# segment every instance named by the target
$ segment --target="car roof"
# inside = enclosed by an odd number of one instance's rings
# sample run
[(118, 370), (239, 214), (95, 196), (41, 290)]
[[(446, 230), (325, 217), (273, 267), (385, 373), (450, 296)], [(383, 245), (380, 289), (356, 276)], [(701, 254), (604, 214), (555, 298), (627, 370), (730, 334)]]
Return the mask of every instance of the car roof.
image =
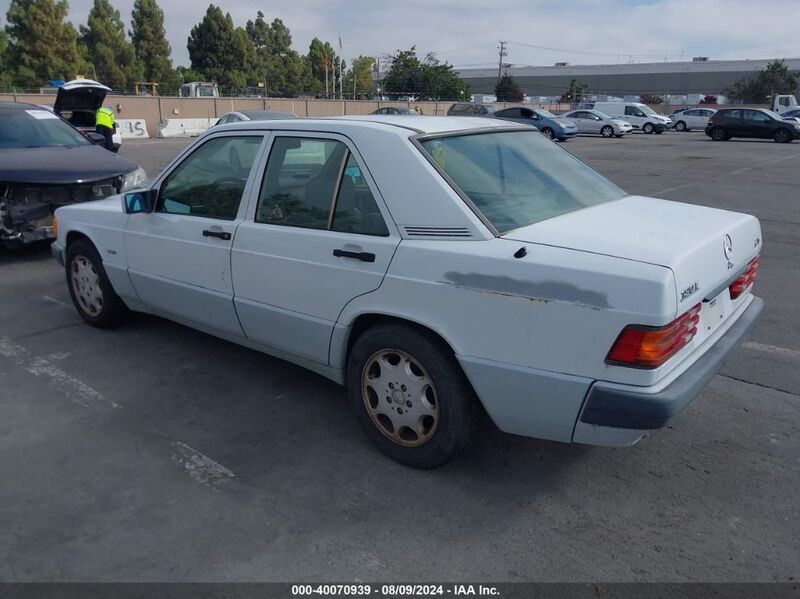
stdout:
[(262, 121), (250, 121), (223, 125), (221, 128), (239, 129), (262, 129), (269, 130), (284, 126), (288, 129), (311, 130), (316, 126), (326, 130), (334, 130), (340, 128), (377, 129), (394, 132), (399, 135), (408, 136), (409, 131), (418, 134), (455, 133), (461, 131), (504, 129), (515, 127), (525, 130), (530, 130), (529, 126), (491, 119), (484, 117), (463, 117), (384, 115), (371, 114), (334, 117), (285, 119)]
[(269, 119), (292, 118), (296, 118), (296, 114), (286, 111), (255, 110), (245, 110), (237, 112), (254, 120)]

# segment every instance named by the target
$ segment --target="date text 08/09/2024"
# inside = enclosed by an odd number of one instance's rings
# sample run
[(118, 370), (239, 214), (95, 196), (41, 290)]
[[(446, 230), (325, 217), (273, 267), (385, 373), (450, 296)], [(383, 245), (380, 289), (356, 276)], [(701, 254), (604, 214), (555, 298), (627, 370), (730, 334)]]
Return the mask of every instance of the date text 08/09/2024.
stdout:
[(437, 585), (425, 584), (386, 584), (379, 586), (375, 586), (367, 584), (330, 584), (312, 585), (292, 585), (291, 592), (293, 597), (312, 596), (340, 596), (363, 597), (373, 596), (384, 597), (390, 597), (447, 596), (500, 596), (499, 590), (494, 586), (467, 584)]

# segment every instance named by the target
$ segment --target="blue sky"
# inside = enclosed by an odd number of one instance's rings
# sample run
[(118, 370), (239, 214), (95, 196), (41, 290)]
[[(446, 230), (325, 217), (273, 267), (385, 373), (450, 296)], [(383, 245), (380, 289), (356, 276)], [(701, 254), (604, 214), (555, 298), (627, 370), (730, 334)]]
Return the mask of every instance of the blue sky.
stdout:
[[(379, 56), (416, 45), (418, 52), (436, 51), (440, 58), (458, 66), (488, 66), (497, 62), (497, 40), (510, 40), (508, 63), (549, 65), (556, 61), (583, 64), (677, 60), (703, 54), (718, 59), (800, 57), (800, 38), (797, 34), (797, 20), (800, 10), (797, 0), (598, 0), (591, 1), (547, 0), (506, 0), (496, 3), (485, 0), (292, 0), (216, 0), (224, 11), (230, 12), (238, 25), (242, 25), (261, 9), (269, 19), (280, 16), (292, 31), (295, 49), (304, 53), (314, 35), (334, 43), (341, 32), (345, 59), (360, 54)], [(202, 0), (160, 0), (176, 64), (189, 64), (186, 41), (193, 24), (201, 19), (208, 5)], [(93, 0), (70, 0), (70, 20), (76, 25), (85, 21)], [(133, 0), (111, 0), (128, 22)], [(10, 0), (0, 0), (0, 12), (3, 21)], [(773, 18), (783, 13), (785, 19)]]

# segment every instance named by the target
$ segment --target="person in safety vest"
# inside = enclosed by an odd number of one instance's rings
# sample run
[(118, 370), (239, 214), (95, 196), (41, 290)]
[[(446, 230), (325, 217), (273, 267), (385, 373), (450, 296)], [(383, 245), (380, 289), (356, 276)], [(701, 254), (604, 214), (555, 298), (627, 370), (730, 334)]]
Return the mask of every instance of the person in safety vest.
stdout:
[(113, 109), (107, 106), (103, 106), (96, 112), (96, 132), (104, 136), (106, 141), (106, 145), (107, 149), (111, 150), (113, 146), (113, 141), (112, 137), (115, 127), (115, 117)]

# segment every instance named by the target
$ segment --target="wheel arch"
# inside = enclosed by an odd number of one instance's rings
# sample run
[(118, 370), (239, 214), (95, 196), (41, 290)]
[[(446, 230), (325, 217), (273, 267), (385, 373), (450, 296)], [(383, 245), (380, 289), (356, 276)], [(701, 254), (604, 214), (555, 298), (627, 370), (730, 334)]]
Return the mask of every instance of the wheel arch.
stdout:
[(97, 250), (97, 246), (88, 235), (83, 232), (79, 230), (70, 230), (67, 234), (65, 238), (65, 248), (68, 248), (71, 244), (80, 239), (84, 239), (87, 241)]
[(430, 336), (447, 351), (455, 357), (456, 353), (453, 344), (438, 330), (432, 325), (404, 316), (394, 314), (377, 312), (364, 312), (355, 316), (348, 325), (336, 325), (341, 333), (334, 332), (330, 350), (331, 365), (345, 370), (351, 349), (358, 338), (367, 330), (375, 326), (383, 324), (396, 324), (409, 327)]

